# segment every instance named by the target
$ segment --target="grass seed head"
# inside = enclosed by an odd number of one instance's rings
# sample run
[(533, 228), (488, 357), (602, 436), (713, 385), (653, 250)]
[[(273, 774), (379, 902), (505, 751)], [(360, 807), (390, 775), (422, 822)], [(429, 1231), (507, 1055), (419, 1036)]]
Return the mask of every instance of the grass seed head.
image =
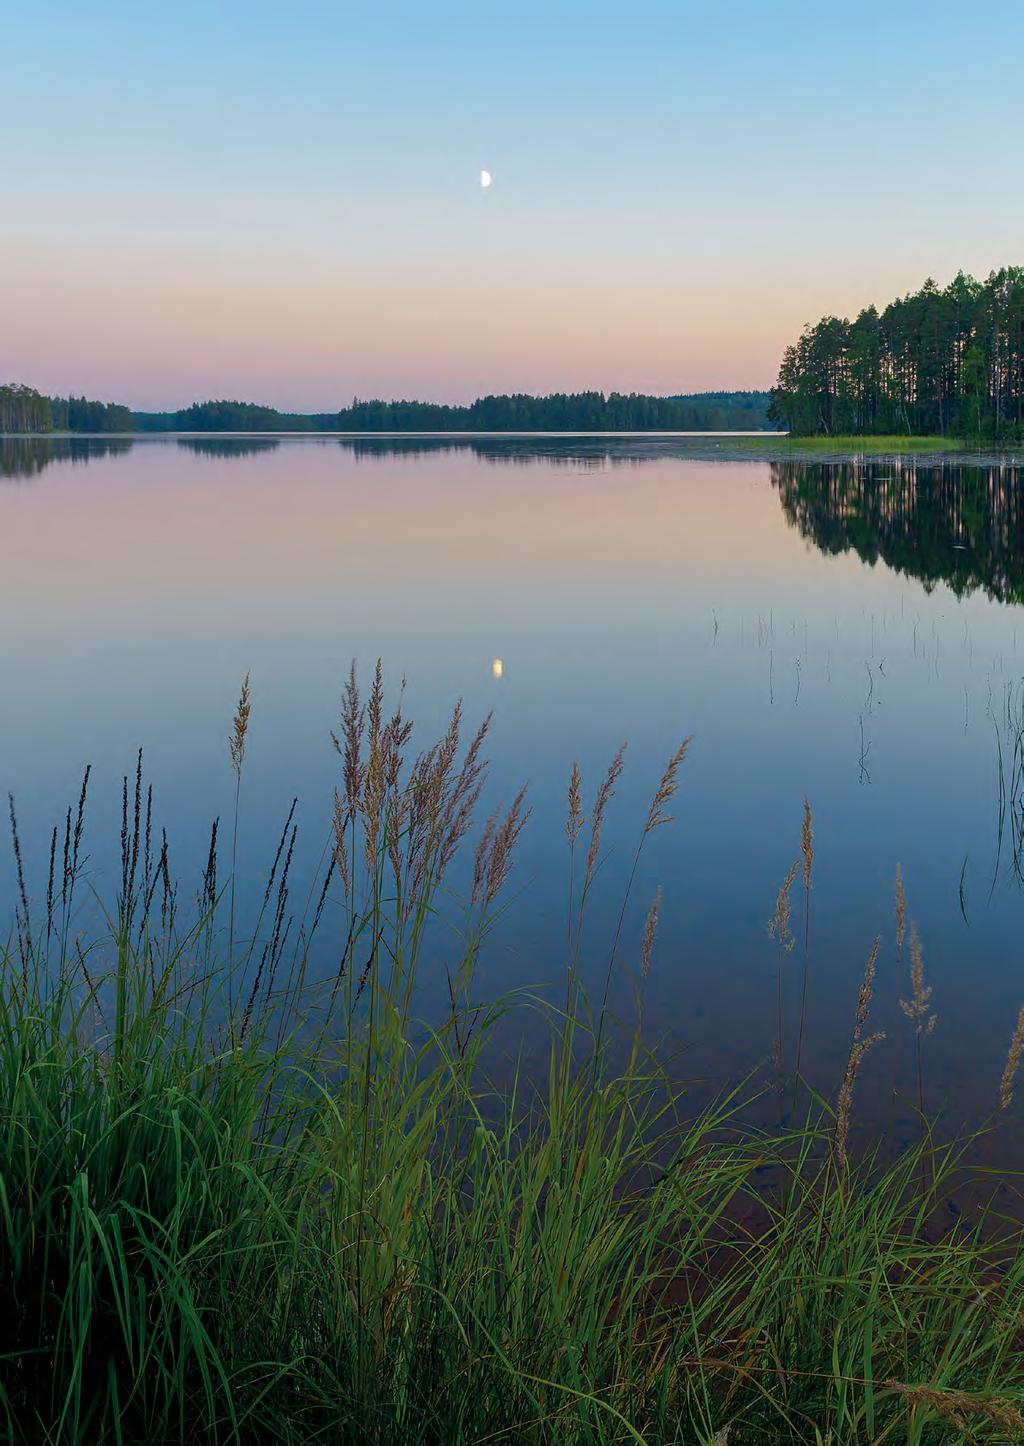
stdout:
[(244, 758), (251, 706), (249, 673), (247, 672), (244, 678), (229, 740), (230, 757), (236, 778), (240, 779)]
[(922, 949), (916, 925), (912, 920), (910, 928), (910, 944), (912, 1001), (900, 1000), (900, 1005), (904, 1014), (914, 1025), (916, 1034), (928, 1035), (932, 1032), (937, 1021), (937, 1015), (930, 1011), (931, 987), (926, 985), (924, 979)]
[(649, 970), (658, 921), (662, 891), (659, 884), (649, 908), (645, 923), (641, 953), (641, 977), (646, 979)]
[(678, 787), (678, 773), (693, 738), (688, 736), (682, 742), (669, 759), (657, 790), (652, 800), (645, 828), (645, 834), (672, 821), (672, 815), (666, 812), (666, 808), (676, 794)]
[(998, 1109), (1002, 1112), (1006, 1110), (1012, 1102), (1014, 1088), (1024, 1046), (1024, 1005), (1019, 1012), (1011, 1040), (1003, 1073), (1001, 1078)]
[(801, 851), (803, 862), (803, 882), (805, 889), (810, 889), (814, 857), (812, 814), (808, 796), (804, 796), (804, 814), (801, 832)]
[(790, 931), (793, 910), (790, 895), (790, 891), (798, 870), (800, 861), (796, 859), (791, 865), (777, 895), (775, 908), (767, 926), (769, 937), (777, 939), (781, 950), (788, 952), (793, 949), (795, 940)]
[(584, 889), (590, 883), (596, 863), (599, 851), (604, 818), (618, 779), (622, 772), (626, 743), (624, 742), (617, 750), (610, 764), (606, 775), (599, 788), (594, 807), (584, 882)]
[(896, 941), (898, 951), (902, 952), (905, 932), (906, 908), (906, 898), (903, 885), (901, 867), (897, 863), (895, 881)]
[(582, 812), (581, 791), (581, 776), (578, 763), (574, 760), (572, 765), (568, 793), (568, 815), (566, 825), (566, 833), (570, 847), (574, 847), (581, 831), (585, 820)]

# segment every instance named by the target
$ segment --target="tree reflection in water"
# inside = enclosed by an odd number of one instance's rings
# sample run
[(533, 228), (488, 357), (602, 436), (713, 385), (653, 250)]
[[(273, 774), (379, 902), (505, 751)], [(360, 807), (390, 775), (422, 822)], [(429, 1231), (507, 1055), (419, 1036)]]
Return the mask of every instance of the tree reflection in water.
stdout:
[(980, 590), (998, 602), (1024, 602), (1024, 502), (1021, 467), (1014, 464), (925, 463), (911, 459), (833, 463), (771, 462), (771, 477), (788, 521), (825, 554), (836, 555), (852, 551), (871, 566), (880, 560), (892, 569), (918, 580), (929, 590), (944, 581), (958, 597)]

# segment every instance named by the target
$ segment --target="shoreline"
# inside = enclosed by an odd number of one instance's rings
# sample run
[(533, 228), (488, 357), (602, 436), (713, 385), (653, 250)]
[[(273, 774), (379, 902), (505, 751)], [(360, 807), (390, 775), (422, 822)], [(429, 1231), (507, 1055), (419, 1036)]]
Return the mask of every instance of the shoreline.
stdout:
[(933, 458), (965, 465), (1024, 465), (1024, 443), (972, 443), (963, 439), (925, 436), (833, 436), (793, 437), (783, 432), (585, 431), (475, 431), (463, 430), (318, 431), (277, 429), (265, 431), (177, 431), (0, 433), (0, 442), (66, 444), (100, 442), (127, 450), (135, 444), (175, 442), (241, 443), (247, 441), (318, 441), (391, 444), (397, 451), (406, 446), (469, 448), (491, 444), (580, 444), (581, 451), (596, 444), (664, 448), (666, 453), (690, 460), (848, 462)]

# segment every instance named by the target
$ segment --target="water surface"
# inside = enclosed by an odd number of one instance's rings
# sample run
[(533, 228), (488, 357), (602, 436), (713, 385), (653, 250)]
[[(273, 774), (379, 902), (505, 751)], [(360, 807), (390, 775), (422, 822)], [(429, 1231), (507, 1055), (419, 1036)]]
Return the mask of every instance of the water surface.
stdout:
[[(313, 868), (324, 844), (337, 761), (328, 741), (349, 659), (407, 678), (407, 706), (425, 736), (440, 731), (457, 696), (472, 723), (493, 709), (491, 795), (507, 798), (525, 781), (535, 809), (521, 844), (514, 900), (487, 956), (482, 991), (531, 986), (556, 993), (564, 969), (565, 787), (575, 757), (590, 797), (619, 741), (630, 740), (592, 920), (594, 977), (600, 976), (639, 825), (666, 756), (682, 736), (694, 735), (672, 827), (653, 835), (639, 871), (615, 997), (625, 1009), (643, 915), (658, 883), (665, 889), (659, 936), (643, 996), (649, 1031), (664, 1035), (683, 1071), (725, 1080), (766, 1056), (774, 1033), (774, 956), (765, 929), (778, 886), (797, 850), (804, 793), (813, 803), (816, 839), (808, 1066), (828, 1089), (842, 1064), (861, 970), (875, 934), (881, 934), (879, 1020), (889, 1032), (875, 1080), (889, 1079), (899, 1027), (891, 884), (900, 863), (940, 1017), (927, 1054), (930, 1093), (956, 1117), (988, 1106), (1024, 987), (1019, 945), (1024, 906), (1015, 850), (1022, 820), (1013, 762), (1024, 683), (1024, 509), (1018, 465), (1002, 459), (799, 462), (686, 439), (172, 438), (67, 442), (14, 439), (0, 444), (1, 786), (16, 793), (32, 889), (44, 888), (46, 842), (89, 761), (94, 769), (88, 840), (95, 883), (113, 882), (121, 780), (142, 745), (177, 873), (197, 881), (213, 818), (234, 807), (226, 734), (243, 673), (251, 671), (255, 707), (243, 790), (240, 870), (251, 903), (293, 794), (301, 801), (303, 865)], [(786, 963), (791, 1007), (801, 966), (799, 948)]]

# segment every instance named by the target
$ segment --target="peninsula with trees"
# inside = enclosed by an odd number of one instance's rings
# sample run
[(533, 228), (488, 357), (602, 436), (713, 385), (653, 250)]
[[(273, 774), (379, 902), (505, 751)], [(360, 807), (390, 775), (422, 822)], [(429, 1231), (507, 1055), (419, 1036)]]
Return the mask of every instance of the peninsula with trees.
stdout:
[(934, 436), (1001, 444), (1024, 441), (1024, 266), (996, 270), (982, 283), (961, 272), (943, 289), (929, 278), (917, 292), (890, 302), (881, 312), (872, 304), (851, 320), (829, 315), (805, 329), (798, 341), (785, 350), (769, 410), (770, 420), (793, 436)]

